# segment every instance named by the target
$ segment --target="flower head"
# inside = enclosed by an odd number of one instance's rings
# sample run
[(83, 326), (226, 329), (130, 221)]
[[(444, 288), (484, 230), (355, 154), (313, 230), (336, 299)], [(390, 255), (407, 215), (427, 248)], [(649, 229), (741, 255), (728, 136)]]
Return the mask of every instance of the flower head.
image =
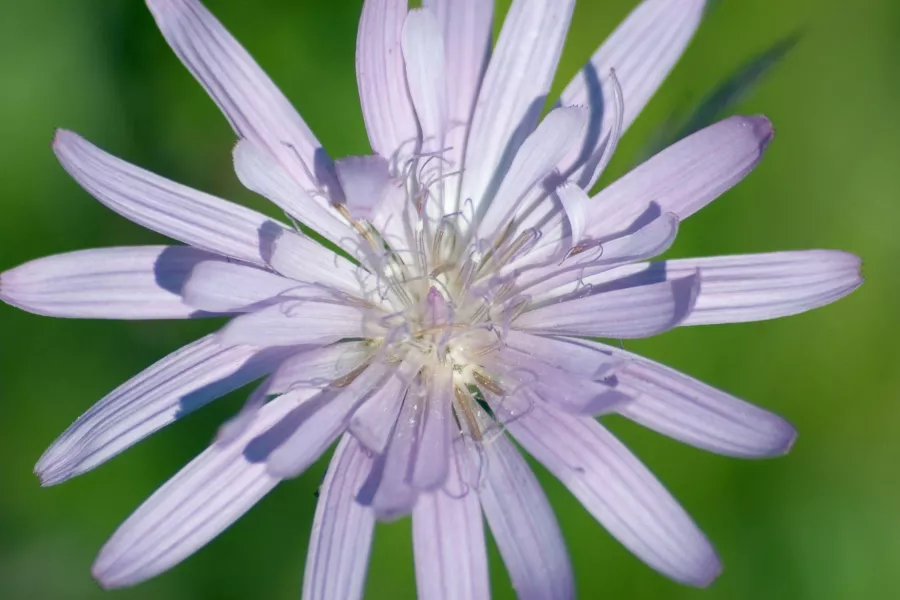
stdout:
[(575, 586), (564, 544), (546, 497), (509, 435), (560, 479), (607, 529), (649, 566), (682, 583), (706, 586), (719, 572), (718, 558), (707, 540), (664, 488), (594, 417), (615, 412), (689, 444), (727, 455), (754, 458), (786, 453), (796, 433), (786, 421), (672, 370), (591, 338), (642, 338), (679, 326), (772, 319), (834, 302), (861, 284), (858, 258), (831, 250), (647, 262), (670, 247), (679, 223), (741, 180), (756, 165), (774, 133), (765, 117), (732, 117), (671, 146), (593, 197), (588, 196), (623, 134), (686, 47), (705, 9), (703, 0), (645, 0), (597, 52), (545, 117), (540, 118), (573, 11), (573, 0), (514, 0), (496, 45), (491, 44), (492, 3), (479, 0), (425, 0), (423, 9), (408, 9), (407, 0), (366, 0), (359, 29), (357, 68), (361, 101), (374, 155), (331, 160), (296, 111), (198, 0), (147, 0), (166, 39), (224, 112), (240, 138), (233, 155), (239, 179), (337, 248), (334, 252), (294, 227), (158, 177), (107, 154), (71, 132), (59, 131), (53, 146), (67, 171), (100, 201), (128, 218), (188, 245), (88, 250), (36, 260), (1, 275), (0, 298), (25, 310), (54, 316), (141, 319), (233, 315), (225, 328), (165, 358), (103, 399), (58, 439), (36, 466), (44, 484), (56, 484), (88, 470), (183, 415), (248, 382), (263, 379), (241, 412), (224, 426), (214, 444), (154, 494), (111, 538), (96, 561), (95, 575), (104, 586), (128, 586), (160, 573), (188, 556), (230, 525), (281, 480), (300, 474), (337, 441), (316, 512), (304, 586), (304, 598), (349, 598), (361, 595), (374, 522), (412, 514), (418, 588), (422, 597), (487, 597), (483, 512), (519, 594), (529, 598), (571, 598)]

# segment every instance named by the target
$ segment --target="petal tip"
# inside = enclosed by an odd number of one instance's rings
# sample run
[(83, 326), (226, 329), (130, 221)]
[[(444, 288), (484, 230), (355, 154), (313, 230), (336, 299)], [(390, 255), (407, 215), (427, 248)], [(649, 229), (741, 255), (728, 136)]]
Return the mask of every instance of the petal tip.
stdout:
[(743, 118), (743, 125), (752, 129), (759, 142), (761, 150), (765, 149), (775, 137), (775, 129), (770, 119), (763, 115), (756, 115)]
[(715, 581), (723, 573), (723, 566), (718, 556), (714, 552), (706, 561), (703, 568), (696, 579), (689, 582), (692, 585), (699, 588), (706, 588), (712, 585)]

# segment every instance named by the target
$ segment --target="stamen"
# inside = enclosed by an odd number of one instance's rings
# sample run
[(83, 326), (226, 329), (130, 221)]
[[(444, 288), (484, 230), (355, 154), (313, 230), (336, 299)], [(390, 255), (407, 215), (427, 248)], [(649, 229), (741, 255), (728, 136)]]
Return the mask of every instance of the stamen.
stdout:
[(483, 438), (482, 432), (475, 413), (472, 408), (471, 404), (474, 400), (468, 391), (464, 391), (458, 384), (454, 389), (455, 402), (454, 407), (457, 411), (461, 412), (469, 433), (476, 442), (481, 442)]
[(498, 396), (506, 396), (506, 393), (499, 383), (481, 372), (476, 368), (472, 373), (473, 377), (479, 385), (485, 388)]

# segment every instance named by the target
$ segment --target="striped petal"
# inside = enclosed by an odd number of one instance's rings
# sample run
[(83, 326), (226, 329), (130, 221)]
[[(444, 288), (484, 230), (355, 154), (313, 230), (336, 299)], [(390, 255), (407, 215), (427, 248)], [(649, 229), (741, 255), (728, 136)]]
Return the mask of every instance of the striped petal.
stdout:
[(775, 133), (768, 119), (762, 116), (750, 117), (736, 116), (721, 121), (702, 130), (667, 148), (601, 191), (589, 206), (588, 220), (589, 224), (588, 236), (599, 238), (627, 229), (655, 203), (663, 213), (672, 213), (683, 220), (702, 208), (739, 182), (756, 167)]
[(273, 371), (286, 356), (285, 352), (265, 352), (246, 346), (224, 347), (215, 342), (215, 336), (209, 335), (164, 358), (110, 393), (84, 414), (59, 437), (42, 456), (35, 468), (44, 485), (55, 485), (96, 467), (148, 436), (219, 397)]
[(265, 462), (258, 461), (250, 450), (266, 432), (297, 404), (289, 396), (282, 396), (263, 407), (257, 418), (239, 438), (226, 445), (214, 444), (190, 463), (158, 490), (120, 526), (103, 548), (93, 566), (94, 577), (106, 588), (118, 588), (137, 584), (171, 568), (198, 550), (238, 519), (280, 481), (268, 473)]
[(237, 135), (264, 148), (280, 161), (302, 187), (309, 192), (333, 185), (331, 162), (321, 145), (298, 113), (266, 74), (262, 71), (249, 54), (198, 0), (147, 0), (148, 5), (163, 35), (173, 50), (223, 112)]
[[(590, 125), (581, 138), (576, 151), (560, 164), (560, 170), (586, 190), (590, 190), (602, 172), (603, 166), (600, 154), (608, 154), (613, 131), (620, 117), (622, 131), (626, 130), (640, 113), (681, 56), (701, 21), (706, 5), (706, 0), (644, 0), (617, 28), (564, 90), (559, 101), (562, 106), (578, 105), (589, 107), (591, 114)], [(619, 115), (608, 108), (618, 105), (616, 87), (621, 87), (623, 113)]]
[(285, 230), (283, 225), (257, 212), (173, 182), (128, 163), (103, 151), (72, 132), (59, 129), (52, 146), (63, 166), (75, 180), (105, 206), (138, 224), (184, 243), (219, 254), (261, 265), (266, 265), (266, 257), (275, 239)]
[(362, 598), (375, 522), (373, 511), (357, 502), (355, 498), (371, 468), (372, 460), (351, 435), (344, 435), (338, 444), (321, 487), (311, 534), (304, 575), (302, 599), (307, 600), (328, 600), (334, 598), (350, 600)]
[(557, 66), (574, 7), (574, 0), (515, 0), (508, 12), (478, 96), (466, 149), (461, 200), (472, 202), (475, 213), (479, 214), (479, 204), (491, 198), (519, 148), (537, 124)]
[(203, 262), (216, 262), (222, 260), (217, 255), (187, 247), (147, 246), (92, 249), (51, 256), (31, 261), (0, 275), (0, 300), (32, 313), (55, 317), (107, 319), (179, 319), (206, 315), (183, 301), (182, 294), (185, 283), (196, 264)]
[(665, 489), (631, 453), (595, 420), (587, 417), (576, 417), (537, 406), (532, 412), (508, 423), (509, 430), (525, 449), (566, 485), (585, 507), (614, 536), (639, 558), (655, 569), (676, 581), (695, 586), (707, 586), (719, 573), (721, 568), (714, 549), (689, 517)]
[(454, 468), (450, 473), (445, 489), (420, 496), (412, 512), (413, 540), (418, 597), (423, 600), (488, 600), (490, 596), (488, 565), (481, 507), (476, 492), (466, 488), (458, 469)]
[(573, 299), (562, 298), (545, 303), (523, 313), (513, 324), (517, 329), (531, 333), (571, 335), (581, 337), (634, 338), (647, 337), (661, 333), (678, 325), (690, 314), (700, 291), (700, 278), (695, 275), (689, 275), (681, 279), (653, 283), (642, 281), (609, 291), (598, 289), (595, 294), (590, 288), (585, 288), (589, 295), (578, 297), (577, 291)]
[(373, 150), (382, 157), (390, 159), (402, 149), (410, 154), (417, 132), (415, 115), (407, 92), (403, 56), (401, 47), (402, 31), (408, 8), (408, 0), (365, 0), (358, 31), (356, 60), (357, 80), (365, 124)]
[(519, 452), (506, 436), (502, 436), (483, 446), (485, 468), (483, 484), (479, 488), (479, 495), (486, 518), (519, 598), (526, 600), (569, 600), (574, 597), (574, 580), (566, 547), (551, 507), (535, 476)]

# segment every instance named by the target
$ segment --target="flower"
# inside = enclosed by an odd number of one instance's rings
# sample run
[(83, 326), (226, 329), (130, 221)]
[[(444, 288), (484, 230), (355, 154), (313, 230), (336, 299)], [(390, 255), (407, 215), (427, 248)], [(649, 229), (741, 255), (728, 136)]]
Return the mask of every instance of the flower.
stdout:
[(86, 472), (183, 415), (240, 386), (263, 379), (238, 415), (223, 426), (213, 445), (165, 484), (120, 527), (99, 554), (93, 573), (106, 588), (135, 584), (174, 566), (228, 527), (280, 481), (301, 473), (337, 441), (316, 511), (304, 584), (305, 598), (353, 598), (361, 595), (375, 521), (412, 515), (417, 584), (421, 597), (488, 597), (483, 512), (517, 591), (524, 598), (570, 598), (575, 586), (565, 546), (549, 504), (510, 436), (561, 480), (595, 517), (642, 561), (675, 581), (706, 586), (721, 570), (713, 547), (665, 489), (594, 417), (614, 412), (681, 441), (721, 454), (751, 458), (779, 455), (789, 450), (796, 433), (787, 421), (667, 368), (591, 338), (642, 338), (679, 326), (754, 321), (798, 313), (832, 302), (861, 285), (857, 257), (826, 250), (648, 262), (671, 246), (679, 223), (736, 184), (755, 167), (774, 133), (765, 117), (734, 117), (710, 126), (661, 152), (593, 197), (587, 196), (625, 131), (677, 60), (701, 20), (703, 0), (645, 0), (594, 55), (546, 117), (540, 117), (573, 11), (574, 0), (514, 0), (494, 49), (491, 44), (492, 3), (479, 0), (425, 0), (423, 9), (408, 9), (407, 0), (365, 0), (359, 33), (357, 66), (360, 96), (374, 154), (331, 161), (303, 120), (240, 46), (197, 0), (147, 0), (165, 38), (223, 111), (240, 138), (233, 155), (239, 180), (339, 249), (333, 252), (295, 227), (161, 178), (111, 156), (72, 133), (59, 131), (53, 146), (65, 169), (98, 200), (126, 217), (188, 246), (105, 248), (43, 258), (2, 273), (0, 299), (31, 312), (61, 317), (142, 319), (234, 316), (222, 330), (175, 352), (111, 393), (67, 429), (35, 467), (46, 486)]

